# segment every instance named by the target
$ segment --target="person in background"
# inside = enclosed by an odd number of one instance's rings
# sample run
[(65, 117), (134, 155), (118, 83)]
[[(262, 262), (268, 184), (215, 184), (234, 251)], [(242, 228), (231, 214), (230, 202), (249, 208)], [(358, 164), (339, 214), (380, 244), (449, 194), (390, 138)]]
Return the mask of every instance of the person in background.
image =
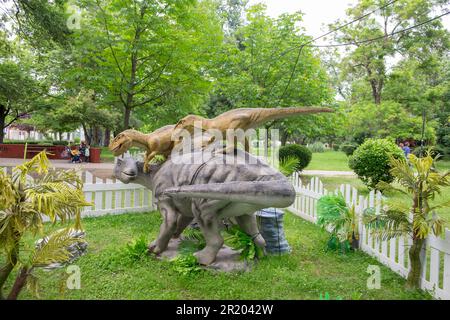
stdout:
[(411, 152), (411, 150), (409, 146), (409, 142), (406, 141), (404, 144), (403, 148), (402, 149), (404, 152), (406, 158), (408, 158), (408, 156)]
[(398, 145), (400, 149), (401, 148), (404, 153), (404, 145), (401, 141)]
[(81, 163), (80, 153), (78, 149), (76, 148), (72, 150), (71, 151), (71, 158), (72, 156), (71, 161), (73, 163)]
[(90, 162), (90, 147), (87, 143), (84, 150), (84, 157), (85, 162)]
[(86, 149), (86, 145), (85, 141), (81, 141), (80, 145), (79, 146), (79, 150), (81, 158), (84, 161), (86, 161), (85, 151)]

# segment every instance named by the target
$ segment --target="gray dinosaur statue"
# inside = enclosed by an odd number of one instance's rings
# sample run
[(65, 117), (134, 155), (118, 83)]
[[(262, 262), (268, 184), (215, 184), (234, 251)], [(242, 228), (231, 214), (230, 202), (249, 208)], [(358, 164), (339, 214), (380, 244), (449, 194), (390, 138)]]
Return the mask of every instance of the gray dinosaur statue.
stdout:
[[(295, 192), (293, 187), (286, 177), (262, 161), (242, 150), (235, 150), (237, 153), (214, 155), (205, 162), (198, 164), (188, 164), (189, 161), (175, 162), (170, 159), (161, 164), (153, 164), (149, 173), (143, 173), (143, 163), (130, 158), (117, 159), (114, 169), (114, 176), (124, 183), (133, 182), (144, 186), (152, 190), (157, 202), (158, 208), (163, 218), (158, 238), (149, 245), (149, 251), (158, 254), (166, 250), (169, 240), (173, 237), (178, 237), (195, 217), (206, 240), (206, 247), (194, 254), (200, 264), (207, 265), (213, 263), (224, 241), (220, 233), (220, 224), (223, 218), (233, 217), (241, 229), (253, 238), (254, 243), (258, 246), (264, 248), (265, 242), (258, 229), (255, 212), (261, 209), (269, 207), (285, 208), (291, 205), (295, 198)], [(198, 150), (181, 156), (191, 158)]]

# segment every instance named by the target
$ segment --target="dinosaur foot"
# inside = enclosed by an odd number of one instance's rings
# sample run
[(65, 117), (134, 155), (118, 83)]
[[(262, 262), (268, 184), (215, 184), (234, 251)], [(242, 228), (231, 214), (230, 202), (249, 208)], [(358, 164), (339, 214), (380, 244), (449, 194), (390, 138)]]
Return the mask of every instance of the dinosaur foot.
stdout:
[(153, 241), (148, 247), (148, 253), (150, 254), (154, 253), (152, 254), (158, 255), (164, 251), (163, 249), (158, 246), (156, 241)]
[(206, 248), (202, 250), (195, 253), (194, 254), (199, 264), (204, 265), (209, 265), (214, 262), (215, 258), (216, 258), (217, 252)]

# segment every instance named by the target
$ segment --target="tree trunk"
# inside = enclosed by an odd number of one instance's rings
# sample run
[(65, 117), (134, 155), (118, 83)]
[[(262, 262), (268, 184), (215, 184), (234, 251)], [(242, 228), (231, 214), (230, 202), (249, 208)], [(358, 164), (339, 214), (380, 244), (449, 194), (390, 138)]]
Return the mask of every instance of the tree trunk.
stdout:
[(110, 140), (111, 132), (110, 128), (105, 128), (105, 133), (104, 131), (105, 137), (104, 135), (103, 145), (104, 147), (108, 147), (110, 143)]
[(29, 275), (28, 268), (24, 267), (23, 266), (20, 270), (19, 274), (17, 276), (10, 293), (7, 299), (10, 300), (16, 300), (19, 294), (23, 288), (25, 286), (28, 275)]
[(10, 274), (14, 268), (17, 263), (18, 257), (18, 247), (15, 247), (9, 255), (11, 257), (6, 259), (9, 261), (0, 269), (0, 300), (4, 300), (3, 291), (3, 287)]
[(91, 137), (85, 125), (83, 123), (82, 126), (85, 138), (85, 142), (89, 145), (91, 144)]
[(288, 138), (289, 136), (288, 132), (286, 130), (282, 130), (280, 139), (281, 145), (281, 146), (285, 146)]
[(130, 121), (131, 111), (131, 107), (127, 106), (125, 106), (124, 121), (124, 130), (129, 129), (130, 127)]
[(0, 143), (3, 143), (4, 141), (4, 132), (6, 119), (5, 108), (3, 105), (0, 105)]
[(425, 240), (423, 239), (415, 238), (411, 247), (409, 250), (409, 254), (410, 264), (411, 268), (407, 277), (406, 287), (412, 289), (416, 289), (420, 288), (420, 280), (421, 276), (422, 266), (420, 258), (420, 254)]

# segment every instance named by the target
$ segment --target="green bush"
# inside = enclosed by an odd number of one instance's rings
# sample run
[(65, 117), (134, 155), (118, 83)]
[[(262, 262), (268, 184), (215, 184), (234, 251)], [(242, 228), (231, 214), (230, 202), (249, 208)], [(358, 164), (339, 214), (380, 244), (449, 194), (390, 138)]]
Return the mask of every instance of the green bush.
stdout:
[(352, 144), (343, 144), (342, 146), (341, 144), (340, 150), (344, 152), (347, 156), (351, 156), (357, 148), (357, 146)]
[(53, 141), (52, 144), (56, 146), (66, 146), (68, 145), (68, 141)]
[(333, 150), (335, 151), (339, 151), (341, 146), (338, 144), (333, 144)]
[(3, 144), (23, 144), (28, 143), (29, 145), (34, 144), (32, 145), (38, 144), (38, 141), (34, 141), (33, 139), (33, 141), (21, 140), (4, 140)]
[(315, 142), (315, 143), (308, 145), (308, 148), (311, 152), (316, 153), (322, 153), (326, 151), (325, 145), (321, 142)]
[(297, 166), (296, 171), (300, 171), (304, 169), (310, 163), (312, 156), (312, 154), (310, 150), (304, 146), (296, 144), (292, 144), (281, 147), (279, 151), (279, 155), (280, 161), (284, 161), (286, 159), (290, 157), (294, 157), (299, 160), (299, 162)]
[(349, 165), (363, 182), (370, 188), (375, 188), (380, 181), (391, 183), (394, 178), (389, 171), (391, 168), (389, 160), (389, 154), (396, 158), (404, 157), (403, 151), (393, 142), (387, 139), (367, 139), (362, 145), (357, 148), (349, 160)]

